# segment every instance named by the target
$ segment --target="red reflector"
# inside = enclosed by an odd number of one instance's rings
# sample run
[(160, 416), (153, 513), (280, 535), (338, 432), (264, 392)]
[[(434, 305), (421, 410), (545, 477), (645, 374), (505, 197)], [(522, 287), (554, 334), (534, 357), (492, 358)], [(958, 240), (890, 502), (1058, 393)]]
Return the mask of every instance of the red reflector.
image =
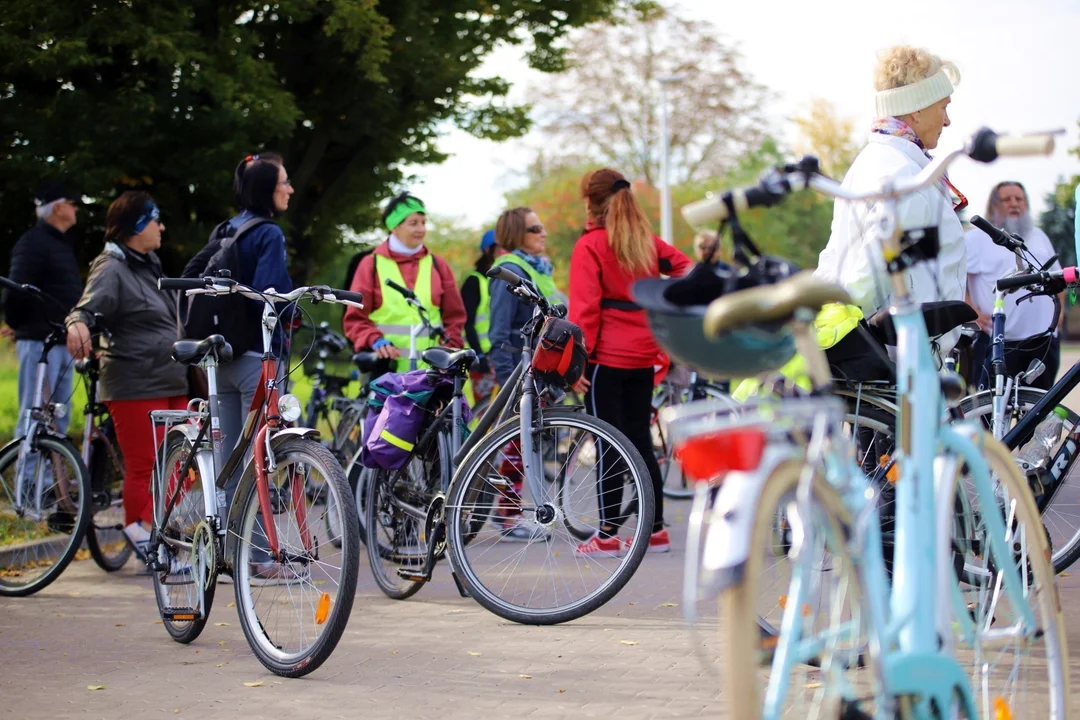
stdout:
[(745, 471), (757, 469), (766, 443), (766, 435), (763, 429), (755, 428), (739, 428), (719, 431), (694, 437), (675, 448), (675, 455), (687, 477), (696, 482), (705, 482), (731, 471)]

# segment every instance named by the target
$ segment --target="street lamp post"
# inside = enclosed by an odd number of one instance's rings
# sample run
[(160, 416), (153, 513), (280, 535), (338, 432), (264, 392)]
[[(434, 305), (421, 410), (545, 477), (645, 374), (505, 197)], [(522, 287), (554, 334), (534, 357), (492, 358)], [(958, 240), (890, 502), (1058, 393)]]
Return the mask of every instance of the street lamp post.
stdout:
[(667, 89), (669, 84), (680, 82), (685, 78), (681, 74), (658, 78), (661, 87), (662, 101), (662, 126), (661, 130), (662, 138), (661, 193), (661, 238), (669, 244), (673, 244), (672, 214), (670, 192), (669, 169), (670, 162), (669, 155), (669, 139)]

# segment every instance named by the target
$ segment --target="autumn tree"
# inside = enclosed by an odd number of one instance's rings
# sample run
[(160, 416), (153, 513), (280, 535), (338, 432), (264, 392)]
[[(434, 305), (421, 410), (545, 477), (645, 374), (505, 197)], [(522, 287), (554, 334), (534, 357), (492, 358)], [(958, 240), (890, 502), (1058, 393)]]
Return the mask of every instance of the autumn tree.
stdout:
[(683, 19), (656, 2), (640, 2), (617, 17), (620, 22), (596, 24), (571, 37), (568, 54), (569, 68), (534, 89), (538, 121), (545, 134), (564, 152), (585, 155), (620, 168), (627, 175), (658, 187), (661, 161), (661, 78), (679, 76), (682, 80), (668, 84), (671, 178), (673, 185), (726, 173), (740, 156), (757, 147), (764, 135), (761, 108), (766, 92), (744, 71), (737, 51), (720, 39), (717, 29), (705, 21)]
[(855, 140), (854, 119), (840, 116), (831, 102), (821, 98), (814, 98), (804, 112), (792, 119), (799, 133), (794, 144), (794, 149), (797, 153), (815, 155), (819, 160), (822, 171), (827, 175), (838, 180), (842, 179), (861, 148), (860, 144)]
[(560, 41), (569, 30), (607, 16), (619, 0), (243, 0), (135, 0), (127, 2), (84, 2), (80, 0), (0, 0), (0, 271), (16, 238), (33, 221), (31, 193), (43, 178), (63, 178), (94, 200), (75, 229), (86, 257), (98, 252), (103, 210), (121, 189), (140, 187), (154, 193), (168, 226), (164, 258), (172, 271), (204, 243), (210, 228), (232, 213), (231, 173), (240, 158), (264, 148), (283, 153), (296, 191), (284, 223), (290, 246), (293, 273), (303, 279), (334, 254), (341, 226), (364, 228), (376, 224), (377, 202), (401, 187), (404, 165), (441, 162), (445, 157), (437, 148), (438, 132), (450, 122), (479, 137), (497, 140), (521, 135), (529, 128), (528, 109), (506, 101), (509, 84), (499, 76), (478, 77), (477, 68), (498, 44), (521, 45), (532, 67), (549, 72), (564, 68)]

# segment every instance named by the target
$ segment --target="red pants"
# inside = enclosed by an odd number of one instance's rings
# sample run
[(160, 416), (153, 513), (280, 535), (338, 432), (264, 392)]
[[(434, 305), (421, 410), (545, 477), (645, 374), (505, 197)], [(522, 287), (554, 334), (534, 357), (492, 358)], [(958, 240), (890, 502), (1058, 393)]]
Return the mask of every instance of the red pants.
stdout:
[(125, 512), (125, 525), (141, 520), (149, 527), (152, 523), (153, 515), (150, 490), (150, 481), (152, 473), (156, 447), (163, 439), (163, 428), (159, 428), (157, 435), (152, 441), (153, 426), (149, 414), (152, 410), (184, 410), (188, 401), (184, 396), (161, 398), (109, 401), (105, 403), (112, 418), (125, 465), (125, 476), (123, 490), (123, 500)]

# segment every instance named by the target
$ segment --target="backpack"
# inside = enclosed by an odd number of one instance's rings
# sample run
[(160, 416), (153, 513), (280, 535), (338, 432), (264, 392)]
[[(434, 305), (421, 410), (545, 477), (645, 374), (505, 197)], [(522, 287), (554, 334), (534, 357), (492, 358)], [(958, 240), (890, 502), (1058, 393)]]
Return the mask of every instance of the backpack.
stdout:
[(577, 325), (565, 319), (548, 316), (538, 334), (531, 363), (535, 374), (547, 383), (556, 387), (568, 388), (576, 384), (585, 372), (587, 361), (587, 353), (583, 332)]
[[(222, 334), (233, 348), (233, 358), (252, 350), (261, 350), (262, 337), (261, 324), (262, 308), (261, 304), (238, 295), (224, 295), (216, 297), (195, 295), (188, 298), (188, 305), (184, 321), (186, 337), (200, 339), (215, 334)], [(240, 281), (242, 277), (237, 241), (247, 232), (272, 220), (258, 217), (246, 221), (233, 232), (228, 221), (219, 224), (211, 234), (206, 247), (185, 268), (183, 277), (203, 277), (217, 274), (222, 270), (228, 270), (234, 280)]]

